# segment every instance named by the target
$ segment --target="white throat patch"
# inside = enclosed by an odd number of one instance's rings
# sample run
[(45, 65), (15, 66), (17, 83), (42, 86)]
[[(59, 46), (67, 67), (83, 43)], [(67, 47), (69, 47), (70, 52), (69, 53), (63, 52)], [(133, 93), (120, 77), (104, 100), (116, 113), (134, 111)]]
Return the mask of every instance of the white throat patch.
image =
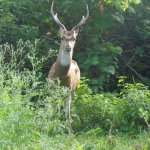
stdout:
[(71, 62), (71, 56), (72, 58), (71, 54), (72, 56), (72, 52), (73, 51), (69, 52), (62, 50), (61, 57), (60, 56), (60, 61), (61, 65), (66, 66), (68, 66)]

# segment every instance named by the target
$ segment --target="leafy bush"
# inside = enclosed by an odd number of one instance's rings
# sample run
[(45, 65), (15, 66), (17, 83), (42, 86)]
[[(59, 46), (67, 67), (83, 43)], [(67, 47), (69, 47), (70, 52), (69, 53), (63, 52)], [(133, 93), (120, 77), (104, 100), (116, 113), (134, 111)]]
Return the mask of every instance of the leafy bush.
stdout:
[[(55, 10), (53, 11), (57, 12), (60, 19), (62, 23), (66, 25), (67, 29), (70, 29), (79, 22), (82, 15), (85, 14), (85, 3), (88, 3), (90, 11), (90, 17), (85, 25), (80, 29), (80, 33), (78, 37), (77, 46), (75, 47), (76, 51), (75, 57), (81, 69), (82, 76), (86, 76), (87, 78), (91, 78), (89, 84), (92, 89), (95, 93), (102, 90), (107, 90), (109, 87), (107, 83), (109, 82), (111, 76), (115, 75), (115, 71), (118, 66), (118, 62), (117, 58), (118, 54), (120, 55), (122, 50), (120, 44), (119, 46), (117, 42), (113, 42), (103, 38), (107, 35), (105, 29), (111, 26), (116, 21), (122, 24), (125, 21), (121, 13), (114, 11), (110, 14), (109, 9), (115, 6), (117, 9), (119, 7), (123, 10), (127, 8), (130, 3), (131, 2), (127, 2), (122, 5), (122, 2), (119, 0), (117, 4), (113, 2), (108, 3), (104, 1), (88, 1), (80, 0), (79, 2), (67, 0), (56, 1)], [(52, 21), (50, 11), (50, 7), (52, 0), (44, 0), (40, 1), (34, 0), (33, 1), (27, 0), (22, 1), (18, 0), (11, 1), (7, 0), (5, 1), (1, 1), (0, 27), (0, 41), (2, 44), (7, 42), (11, 44), (15, 45), (17, 40), (22, 39), (23, 41), (30, 40), (33, 44), (35, 38), (40, 39), (40, 48), (39, 50), (41, 55), (46, 55), (49, 50), (49, 48), (58, 49), (59, 41), (58, 28), (54, 21)], [(105, 11), (99, 10), (103, 6)], [(50, 64), (54, 60), (48, 60)], [(43, 66), (43, 72), (45, 72), (45, 66)], [(71, 18), (68, 25), (68, 18)], [(77, 14), (76, 10), (81, 10)], [(71, 11), (73, 13), (66, 13)], [(28, 64), (29, 67), (32, 64)]]
[[(123, 15), (125, 19), (124, 24), (119, 27), (115, 28), (122, 38), (121, 38), (116, 39), (118, 43), (120, 43), (123, 50), (122, 54), (119, 60), (120, 61), (118, 69), (118, 75), (124, 75), (128, 77), (128, 78), (132, 80), (133, 75), (136, 81), (137, 82), (141, 82), (146, 85), (148, 86), (150, 85), (149, 74), (149, 62), (147, 58), (148, 56), (149, 58), (149, 46), (150, 46), (148, 41), (150, 40), (149, 33), (150, 25), (149, 21), (150, 17), (150, 13), (149, 4), (148, 0), (144, 0), (146, 1), (143, 1), (137, 5), (133, 5), (133, 4), (127, 9), (126, 10), (125, 14)], [(117, 38), (117, 34), (116, 37)]]
[[(129, 76), (134, 76), (149, 86), (149, 63), (147, 60), (149, 52), (149, 20), (149, 5), (148, 0), (143, 1), (135, 0), (126, 1), (118, 0), (117, 3), (114, 1), (94, 0), (96, 1), (86, 0), (56, 0), (55, 3), (54, 12), (58, 14), (60, 21), (65, 24), (66, 27), (69, 31), (73, 26), (77, 24), (85, 13), (85, 3), (89, 5), (90, 14), (89, 18), (84, 26), (80, 30), (77, 40), (74, 57), (77, 61), (81, 70), (81, 75), (90, 78), (89, 86), (96, 94), (100, 91), (113, 91), (116, 87), (117, 83), (116, 76), (124, 75)], [(50, 6), (53, 0), (44, 0), (40, 1), (34, 0), (7, 0), (3, 1), (0, 1), (0, 43), (3, 44), (7, 42), (10, 44), (16, 45), (16, 41), (20, 39), (24, 41), (30, 40), (32, 45), (35, 38), (39, 39), (39, 53), (38, 57), (47, 55), (49, 48), (55, 49), (59, 49), (60, 38), (58, 32), (58, 25), (52, 20), (50, 12)], [(47, 65), (43, 65), (42, 73), (47, 74)], [(52, 59), (48, 59), (45, 64), (51, 64), (55, 61)], [(28, 61), (27, 64), (30, 69), (31, 65)]]
[[(142, 84), (138, 83), (131, 84), (127, 83), (124, 83), (124, 77), (121, 77), (119, 80), (119, 86), (122, 86), (123, 88), (120, 93), (122, 99), (119, 105), (119, 106), (121, 109), (120, 115), (122, 113), (120, 120), (123, 125), (128, 124), (125, 126), (131, 129), (138, 127), (139, 129), (144, 127), (145, 126), (149, 127), (150, 115), (150, 92), (147, 87)], [(128, 129), (126, 128), (126, 130), (130, 130)]]
[[(83, 84), (82, 84), (76, 93), (77, 95), (75, 103), (77, 117), (75, 123), (73, 123), (73, 125), (80, 126), (80, 128), (78, 127), (79, 128), (74, 127), (80, 131), (81, 129), (85, 131), (87, 131), (94, 128), (99, 128), (103, 131), (108, 131), (110, 127), (110, 123), (112, 122), (114, 124), (118, 124), (119, 118), (118, 116), (119, 114), (118, 110), (116, 106), (120, 101), (121, 100), (114, 95), (115, 94), (108, 93), (104, 93), (100, 94), (92, 95), (90, 89), (88, 88), (87, 90), (87, 85)], [(83, 95), (83, 93), (81, 94), (80, 90), (82, 91), (86, 91)], [(99, 133), (98, 131), (97, 133)]]
[[(13, 46), (8, 44), (0, 45), (0, 107), (0, 116), (1, 124), (0, 128), (1, 132), (0, 137), (0, 149), (13, 149), (17, 148), (22, 149), (26, 149), (27, 143), (35, 141), (39, 139), (44, 135), (48, 137), (57, 134), (64, 134), (66, 131), (66, 125), (65, 121), (60, 120), (60, 117), (56, 117), (54, 103), (56, 99), (62, 99), (66, 94), (65, 89), (60, 87), (59, 83), (53, 84), (55, 91), (53, 92), (53, 89), (49, 89), (49, 85), (43, 80), (43, 76), (41, 70), (43, 64), (45, 60), (53, 56), (53, 52), (46, 57), (42, 57), (37, 59), (38, 51), (37, 47), (30, 46), (30, 41), (24, 42), (22, 40), (17, 43), (17, 47), (15, 51)], [(31, 62), (32, 67), (31, 71), (25, 68), (25, 63), (27, 60)], [(29, 147), (33, 150), (35, 145), (33, 145)], [(53, 95), (53, 97), (50, 97), (50, 90)], [(23, 67), (25, 69), (19, 69)], [(37, 41), (34, 42), (37, 43)]]
[[(84, 52), (80, 52), (74, 56), (78, 59), (79, 64), (80, 63), (81, 63), (80, 68), (81, 68), (83, 72), (82, 75), (87, 77), (91, 79), (90, 84), (90, 86), (94, 93), (98, 93), (99, 89), (103, 91), (107, 89), (107, 84), (105, 83), (109, 82), (110, 76), (115, 74), (115, 70), (117, 67), (118, 62), (117, 55), (120, 55), (122, 51), (121, 47), (115, 46), (110, 42), (107, 42), (101, 45), (98, 44), (100, 43), (94, 42), (93, 42), (92, 46), (89, 46), (92, 48), (86, 48), (86, 51)], [(103, 87), (104, 83), (106, 85), (104, 89)], [(98, 41), (98, 36), (97, 39)], [(95, 38), (96, 40), (96, 37)]]
[(150, 118), (149, 113), (150, 115), (150, 92), (147, 88), (147, 87), (142, 84), (136, 83), (131, 84), (127, 83), (124, 83), (125, 77), (120, 77), (118, 82), (119, 82), (118, 86), (121, 86), (120, 93), (104, 93), (92, 95), (91, 91), (85, 83), (86, 79), (82, 79), (84, 80), (78, 85), (78, 91), (75, 93), (77, 94), (75, 104), (77, 117), (73, 120), (76, 120), (74, 124), (76, 126), (80, 126), (80, 128), (75, 127), (73, 128), (80, 130), (81, 127), (81, 129), (86, 131), (95, 128), (99, 128), (103, 131), (109, 131), (110, 128), (113, 132), (119, 131), (120, 132), (134, 131), (137, 130), (145, 129), (149, 128)]
[[(107, 148), (111, 149), (114, 147), (120, 147), (114, 134), (119, 134), (125, 131), (130, 131), (134, 132), (136, 128), (139, 130), (148, 128), (150, 122), (149, 118), (150, 92), (143, 84), (130, 84), (124, 83), (124, 77), (119, 77), (119, 84), (122, 86), (120, 94), (116, 93), (104, 93), (93, 95), (92, 90), (87, 86), (88, 79), (84, 78), (81, 81), (78, 86), (78, 90), (73, 95), (73, 103), (71, 111), (73, 129), (75, 134), (79, 134), (85, 132), (81, 141), (80, 136), (74, 137), (69, 137), (64, 134), (67, 133), (67, 126), (64, 115), (64, 110), (59, 108), (60, 103), (63, 107), (64, 98), (68, 89), (60, 87), (59, 80), (53, 81), (49, 80), (50, 85), (43, 79), (41, 71), (42, 65), (44, 61), (52, 56), (53, 52), (45, 57), (41, 57), (41, 60), (37, 59), (38, 54), (38, 50), (37, 46), (31, 46), (29, 40), (28, 42), (18, 41), (16, 50), (15, 48), (8, 44), (0, 45), (0, 68), (1, 66), (0, 75), (0, 124), (1, 122), (0, 130), (1, 131), (0, 138), (0, 149), (49, 149), (50, 146), (55, 149), (60, 148), (68, 149), (73, 148), (85, 149), (94, 148)], [(24, 62), (28, 60), (32, 64), (32, 69), (30, 70), (25, 68), (26, 66)], [(141, 147), (150, 147), (148, 142)], [(93, 139), (99, 139), (94, 142), (93, 144)], [(68, 143), (69, 139), (72, 144)], [(37, 39), (34, 43), (38, 43)], [(106, 137), (101, 137), (108, 134)], [(53, 88), (50, 88), (52, 84)], [(88, 139), (91, 137), (92, 140)], [(20, 69), (20, 67), (25, 69)]]

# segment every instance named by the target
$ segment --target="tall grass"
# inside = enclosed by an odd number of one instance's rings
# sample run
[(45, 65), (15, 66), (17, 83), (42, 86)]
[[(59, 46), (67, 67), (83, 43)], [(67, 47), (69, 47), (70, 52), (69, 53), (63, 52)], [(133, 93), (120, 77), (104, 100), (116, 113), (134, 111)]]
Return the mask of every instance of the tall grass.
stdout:
[[(45, 75), (43, 75), (41, 70), (42, 66), (47, 59), (51, 59), (52, 55), (56, 55), (56, 51), (50, 50), (48, 56), (39, 56), (38, 41), (35, 41), (34, 45), (28, 41), (24, 42), (20, 40), (15, 48), (8, 44), (0, 45), (0, 150), (71, 150), (119, 150), (125, 149), (126, 150), (138, 149), (149, 150), (150, 148), (150, 137), (149, 133), (142, 130), (137, 134), (137, 132), (133, 135), (133, 128), (137, 125), (131, 122), (144, 121), (137, 126), (147, 125), (149, 125), (149, 115), (147, 106), (149, 105), (149, 90), (146, 89), (145, 86), (125, 84), (123, 89), (120, 97), (110, 93), (92, 95), (92, 91), (88, 87), (82, 79), (81, 83), (78, 86), (78, 91), (73, 96), (74, 101), (72, 107), (72, 115), (74, 135), (75, 136), (69, 137), (67, 133), (67, 126), (64, 115), (64, 110), (59, 107), (64, 105), (64, 99), (68, 91), (68, 89), (64, 87), (60, 87), (58, 78), (54, 81), (46, 79)], [(140, 111), (136, 109), (138, 106), (130, 105), (132, 101), (140, 106), (140, 100), (136, 98), (132, 91), (143, 96), (145, 104), (141, 107)], [(126, 127), (130, 128), (127, 134), (123, 134), (120, 127), (124, 128)], [(132, 113), (136, 112), (136, 116), (128, 117), (129, 111)], [(124, 80), (120, 79), (120, 83), (122, 86)], [(115, 124), (110, 127), (110, 123)], [(123, 121), (129, 121), (124, 123)]]
[[(46, 57), (36, 58), (37, 51), (36, 46), (31, 46), (30, 42), (24, 42), (20, 40), (17, 44), (17, 48), (16, 49), (12, 46), (8, 44), (1, 45), (0, 48), (0, 132), (0, 149), (26, 149), (26, 147), (33, 149), (30, 143), (36, 143), (32, 145), (36, 145), (38, 140), (43, 136), (51, 136), (52, 134), (59, 133), (63, 134), (66, 128), (65, 121), (63, 122), (56, 118), (54, 119), (54, 110), (53, 103), (54, 99), (61, 97), (61, 99), (65, 90), (55, 83), (55, 90), (59, 90), (59, 94), (55, 91), (49, 88), (46, 79), (42, 80), (41, 68), (44, 61), (52, 57), (53, 51)], [(30, 63), (32, 67), (31, 70), (27, 69), (26, 65)], [(50, 97), (50, 91), (53, 92), (53, 97)]]

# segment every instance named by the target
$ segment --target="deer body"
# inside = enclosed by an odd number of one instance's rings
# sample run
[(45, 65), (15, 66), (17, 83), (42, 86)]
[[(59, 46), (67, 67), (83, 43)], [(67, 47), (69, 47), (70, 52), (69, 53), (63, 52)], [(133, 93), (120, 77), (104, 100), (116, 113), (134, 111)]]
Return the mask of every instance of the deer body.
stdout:
[(59, 30), (61, 37), (61, 42), (59, 51), (56, 62), (53, 64), (51, 68), (49, 73), (48, 78), (52, 79), (58, 77), (61, 82), (60, 85), (63, 86), (68, 87), (70, 90), (66, 99), (66, 119), (68, 123), (68, 127), (69, 135), (73, 134), (72, 133), (72, 130), (70, 118), (70, 114), (71, 96), (71, 92), (76, 89), (77, 84), (80, 79), (80, 70), (77, 64), (73, 59), (72, 61), (73, 52), (74, 44), (75, 46), (76, 37), (79, 31), (79, 26), (81, 26), (87, 19), (89, 15), (88, 6), (87, 9), (87, 16), (82, 18), (82, 19), (71, 31), (67, 31), (65, 27), (59, 20), (57, 17), (57, 13), (55, 16), (53, 12), (53, 7), (54, 3), (52, 3), (51, 9), (51, 13), (54, 20), (60, 27), (60, 30)]
[[(74, 44), (75, 44), (75, 40), (71, 38), (73, 37), (74, 39), (76, 36), (76, 34), (69, 34), (71, 33), (67, 31), (62, 31), (62, 29), (60, 29), (60, 33), (62, 38), (60, 47), (58, 56), (56, 61), (53, 65), (50, 70), (49, 75), (48, 77), (51, 78), (59, 77), (62, 86), (65, 86), (70, 88), (70, 90), (75, 90), (76, 86), (77, 83), (80, 78), (80, 72), (79, 68), (77, 64), (74, 60), (72, 60)], [(66, 33), (66, 36), (64, 36), (64, 32)], [(68, 33), (69, 35), (69, 36), (67, 35)], [(66, 41), (67, 39), (67, 43)]]
[[(80, 77), (80, 71), (78, 66), (76, 62), (72, 60), (70, 65), (66, 66), (62, 66), (59, 61), (59, 65), (58, 63), (54, 63), (52, 67), (51, 66), (51, 71), (49, 73), (48, 77), (50, 78), (54, 78), (59, 77), (60, 81), (61, 81), (60, 85), (63, 86), (68, 87), (72, 90), (75, 90), (77, 82), (79, 81)], [(60, 69), (61, 71), (62, 69), (62, 74), (60, 74)], [(59, 70), (57, 70), (58, 68)], [(73, 69), (70, 69), (71, 68)]]

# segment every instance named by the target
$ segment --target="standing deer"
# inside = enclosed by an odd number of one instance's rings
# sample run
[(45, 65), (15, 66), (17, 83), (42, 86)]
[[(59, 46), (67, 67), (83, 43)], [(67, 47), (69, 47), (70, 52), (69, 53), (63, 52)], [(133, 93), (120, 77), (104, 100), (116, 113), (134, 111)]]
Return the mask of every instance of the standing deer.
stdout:
[(60, 85), (63, 86), (67, 87), (69, 88), (69, 92), (66, 101), (66, 111), (65, 109), (67, 124), (68, 122), (68, 127), (69, 135), (73, 134), (72, 133), (72, 130), (70, 116), (71, 95), (71, 92), (76, 89), (77, 83), (80, 79), (80, 70), (76, 62), (77, 61), (72, 60), (73, 52), (74, 44), (75, 46), (76, 37), (79, 31), (79, 27), (83, 24), (85, 23), (89, 16), (89, 14), (88, 5), (86, 9), (87, 13), (85, 18), (84, 15), (82, 19), (76, 26), (73, 27), (71, 31), (67, 31), (65, 27), (59, 20), (57, 16), (57, 12), (54, 16), (53, 8), (54, 2), (52, 2), (51, 9), (51, 13), (52, 17), (54, 20), (60, 27), (59, 31), (61, 36), (61, 42), (59, 51), (56, 62), (53, 64), (51, 68), (49, 73), (48, 78), (52, 79), (58, 77), (60, 81)]

